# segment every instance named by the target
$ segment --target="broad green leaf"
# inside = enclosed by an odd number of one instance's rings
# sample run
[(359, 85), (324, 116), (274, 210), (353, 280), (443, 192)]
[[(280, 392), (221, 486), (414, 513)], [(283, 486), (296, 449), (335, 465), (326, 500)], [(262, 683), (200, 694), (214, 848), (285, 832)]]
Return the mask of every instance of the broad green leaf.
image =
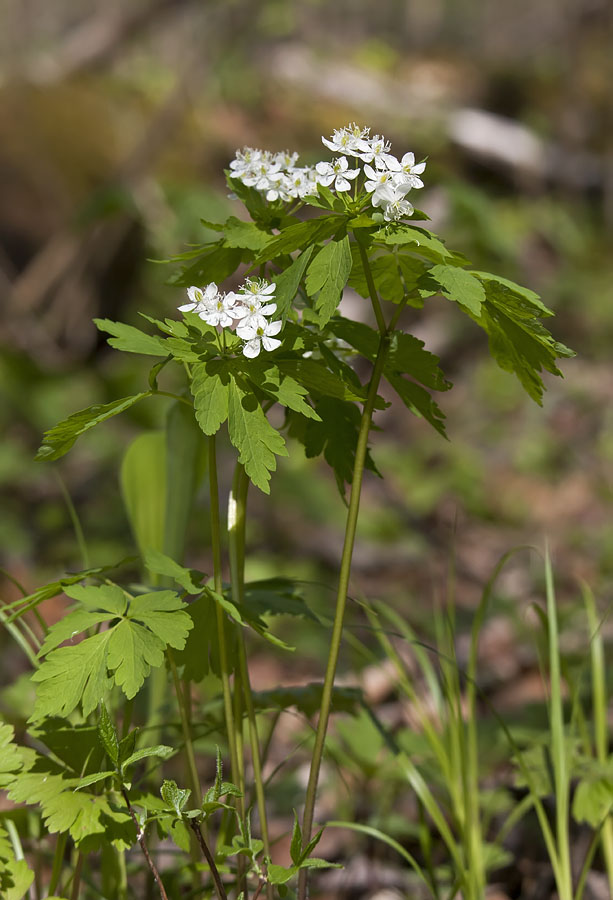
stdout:
[(319, 416), (305, 400), (308, 393), (307, 389), (290, 376), (281, 372), (274, 362), (263, 359), (248, 360), (243, 369), (243, 374), (255, 389), (262, 391), (272, 397), (283, 406), (293, 410), (311, 419), (319, 420)]
[(302, 853), (302, 834), (298, 815), (294, 809), (294, 821), (291, 841), (290, 846), (290, 857), (295, 865), (300, 864)]
[(239, 459), (252, 483), (265, 493), (269, 493), (270, 473), (276, 469), (276, 456), (288, 454), (283, 437), (271, 426), (253, 393), (244, 389), (233, 377), (230, 384), (229, 401), (229, 433), (231, 442), (239, 452)]
[(572, 814), (575, 821), (580, 823), (585, 822), (595, 829), (599, 828), (610, 814), (613, 806), (613, 782), (610, 778), (587, 778), (580, 781), (575, 790), (572, 807)]
[(133, 353), (163, 357), (168, 356), (169, 350), (164, 339), (154, 335), (150, 335), (132, 326), (107, 319), (93, 318), (94, 323), (100, 331), (113, 335), (108, 341), (109, 345), (119, 350)]
[(343, 291), (352, 268), (352, 256), (350, 246), (349, 237), (345, 236), (341, 240), (328, 242), (319, 252), (309, 266), (306, 279), (306, 285), (307, 293), (312, 297), (316, 296), (314, 307), (319, 317), (319, 321), (321, 328), (325, 326), (334, 313), (341, 299)]
[(258, 264), (274, 259), (278, 256), (285, 255), (330, 238), (344, 227), (346, 220), (346, 216), (336, 215), (322, 216), (288, 226), (270, 243), (266, 247), (256, 260)]
[[(423, 300), (418, 292), (418, 281), (427, 271), (428, 264), (401, 250), (393, 251), (369, 253), (369, 262), (375, 284), (381, 299), (399, 304), (408, 295), (408, 304), (419, 308), (423, 307)], [(364, 298), (369, 298), (369, 290), (357, 244), (352, 244), (353, 260), (352, 271), (347, 284)], [(437, 291), (435, 286), (433, 293)]]
[(107, 770), (101, 772), (95, 773), (81, 778), (74, 784), (74, 791), (89, 787), (100, 782), (110, 777), (114, 777), (116, 774), (115, 770)]
[(225, 246), (235, 248), (242, 248), (257, 252), (263, 251), (267, 244), (273, 240), (274, 236), (261, 229), (253, 222), (243, 221), (233, 216), (226, 221), (224, 226), (225, 234)]
[(481, 317), (481, 307), (486, 297), (485, 291), (481, 281), (469, 272), (457, 267), (446, 265), (435, 265), (428, 271), (428, 277), (434, 279), (440, 287), (441, 292), (444, 296), (466, 308), (476, 317)]
[[(182, 650), (193, 622), (184, 610), (185, 605), (173, 591), (161, 591), (140, 595), (129, 600), (110, 590), (115, 586), (106, 585), (101, 587), (71, 588), (70, 594), (97, 616), (97, 621), (110, 621), (109, 629), (86, 639), (75, 646), (66, 646), (51, 650), (32, 678), (39, 683), (33, 721), (48, 715), (68, 715), (81, 702), (84, 715), (88, 715), (102, 700), (112, 678), (128, 698), (134, 697), (152, 668), (162, 665), (166, 646)], [(83, 623), (80, 609), (68, 614), (62, 621), (49, 629), (48, 646), (53, 646), (58, 636), (63, 637), (75, 622), (79, 624), (71, 633), (76, 633)]]
[(43, 442), (36, 455), (36, 460), (54, 460), (64, 455), (73, 445), (79, 436), (96, 425), (126, 410), (146, 397), (151, 396), (149, 391), (120, 399), (104, 405), (94, 405), (73, 414), (44, 434)]
[(281, 885), (286, 883), (299, 872), (299, 866), (294, 866), (287, 868), (277, 864), (269, 864), (267, 868), (268, 879), (272, 885)]
[[(145, 563), (148, 569), (157, 574), (166, 576), (172, 579), (184, 589), (189, 594), (195, 595), (201, 593), (204, 588), (194, 580), (194, 572), (181, 566), (168, 556), (154, 549), (147, 549), (144, 554)], [(198, 573), (197, 575), (198, 581), (202, 581), (202, 576)]]
[(228, 364), (224, 361), (213, 361), (199, 364), (192, 369), (191, 389), (194, 401), (196, 419), (205, 435), (214, 435), (219, 429), (228, 416), (229, 390), (230, 381)]
[(275, 276), (275, 301), (277, 305), (276, 316), (279, 316), (284, 323), (298, 291), (300, 283), (312, 254), (314, 247), (311, 243), (281, 274)]

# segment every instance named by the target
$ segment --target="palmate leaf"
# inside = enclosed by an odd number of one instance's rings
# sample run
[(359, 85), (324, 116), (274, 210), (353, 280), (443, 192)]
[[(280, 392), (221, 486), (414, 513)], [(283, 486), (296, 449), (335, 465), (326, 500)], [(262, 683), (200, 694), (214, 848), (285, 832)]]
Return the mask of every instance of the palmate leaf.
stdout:
[(334, 313), (340, 301), (352, 267), (352, 255), (348, 235), (340, 240), (328, 242), (319, 252), (309, 266), (306, 279), (306, 286), (307, 292), (312, 298), (316, 295), (314, 307), (319, 317), (319, 323), (321, 327), (325, 326)]
[(23, 900), (34, 880), (35, 874), (29, 867), (25, 859), (16, 860), (14, 856), (5, 862), (0, 864), (0, 889), (3, 900)]
[(232, 377), (230, 384), (228, 425), (230, 440), (239, 452), (239, 460), (253, 484), (265, 493), (270, 493), (270, 473), (276, 469), (276, 456), (288, 454), (283, 437), (268, 421), (262, 409), (252, 392)]
[[(51, 715), (68, 716), (80, 703), (86, 716), (95, 708), (113, 682), (119, 686), (128, 698), (135, 696), (152, 668), (162, 665), (166, 646), (183, 649), (188, 632), (194, 623), (184, 611), (185, 605), (173, 591), (160, 591), (129, 598), (116, 586), (106, 585), (100, 587), (75, 586), (65, 592), (82, 604), (51, 628), (41, 652), (47, 656), (32, 678), (38, 683), (36, 702), (32, 721)], [(59, 643), (91, 626), (109, 621), (109, 628), (72, 646), (56, 647)]]
[(463, 264), (464, 260), (447, 249), (442, 241), (426, 229), (401, 223), (387, 225), (372, 235), (374, 241), (394, 246), (408, 244), (410, 251), (419, 255), (433, 262), (454, 265)]
[(148, 391), (120, 399), (104, 405), (94, 405), (73, 414), (50, 430), (45, 433), (43, 442), (36, 455), (36, 460), (54, 460), (59, 458), (71, 449), (77, 438), (79, 436), (96, 425), (124, 411), (146, 397), (151, 396), (152, 392)]

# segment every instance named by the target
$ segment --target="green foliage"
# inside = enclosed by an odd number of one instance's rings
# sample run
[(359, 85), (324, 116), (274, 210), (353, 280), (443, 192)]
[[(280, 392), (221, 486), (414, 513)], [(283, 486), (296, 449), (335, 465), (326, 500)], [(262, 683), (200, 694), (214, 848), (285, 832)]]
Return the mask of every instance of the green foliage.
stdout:
[(45, 433), (43, 443), (37, 452), (36, 459), (43, 460), (56, 460), (70, 450), (78, 436), (100, 423), (128, 409), (141, 400), (151, 395), (151, 392), (143, 392), (135, 395), (118, 400), (102, 405), (94, 405), (73, 414)]
[(314, 307), (318, 314), (320, 327), (324, 327), (333, 315), (340, 301), (352, 267), (352, 258), (349, 238), (347, 235), (340, 240), (334, 240), (327, 243), (314, 259), (309, 266), (306, 279), (306, 290), (310, 297), (316, 296)]
[(243, 465), (250, 480), (265, 493), (269, 493), (270, 473), (276, 469), (276, 456), (284, 456), (288, 455), (283, 437), (271, 426), (262, 409), (245, 384), (232, 377), (230, 381), (228, 403), (230, 440), (239, 452), (239, 462)]
[[(45, 660), (32, 678), (38, 683), (36, 704), (33, 715), (34, 721), (50, 715), (69, 715), (80, 703), (86, 716), (93, 710), (114, 682), (128, 698), (135, 696), (152, 668), (163, 664), (166, 646), (183, 649), (192, 621), (184, 611), (185, 605), (173, 591), (161, 591), (130, 597), (114, 584), (97, 587), (71, 587), (66, 593), (80, 603), (63, 620), (51, 627), (41, 650)], [(75, 635), (105, 621), (109, 629), (85, 639), (75, 646), (58, 646)]]

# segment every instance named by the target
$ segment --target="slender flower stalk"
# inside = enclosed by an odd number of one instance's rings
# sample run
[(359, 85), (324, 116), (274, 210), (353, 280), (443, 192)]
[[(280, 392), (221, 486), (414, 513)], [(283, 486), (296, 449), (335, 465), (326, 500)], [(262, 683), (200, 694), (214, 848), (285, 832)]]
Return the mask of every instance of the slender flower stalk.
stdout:
[[(303, 843), (307, 843), (311, 836), (319, 775), (330, 713), (333, 690), (340, 648), (358, 518), (362, 484), (373, 412), (389, 346), (389, 336), (372, 276), (366, 252), (358, 244), (374, 312), (380, 329), (380, 341), (369, 385), (368, 392), (361, 419), (356, 449), (350, 499), (347, 516), (337, 595), (335, 615), (322, 694), (319, 717), (312, 757), (302, 825)], [(307, 900), (308, 869), (301, 869), (299, 879), (299, 900)]]

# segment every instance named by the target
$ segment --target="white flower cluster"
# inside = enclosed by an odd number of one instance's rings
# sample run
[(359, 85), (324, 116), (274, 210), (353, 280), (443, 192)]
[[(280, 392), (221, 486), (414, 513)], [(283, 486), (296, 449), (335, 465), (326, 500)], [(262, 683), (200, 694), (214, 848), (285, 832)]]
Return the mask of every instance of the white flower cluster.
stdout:
[(298, 154), (287, 152), (273, 153), (247, 147), (236, 152), (235, 159), (230, 162), (232, 177), (239, 179), (245, 185), (266, 193), (267, 201), (301, 199), (308, 194), (317, 193), (317, 174), (314, 167), (304, 166), (297, 166)]
[(238, 292), (221, 293), (216, 283), (211, 283), (204, 288), (192, 286), (187, 291), (190, 302), (177, 308), (181, 311), (189, 311), (194, 312), (209, 325), (225, 328), (235, 326), (236, 334), (244, 341), (243, 354), (250, 358), (256, 358), (262, 348), (270, 352), (280, 346), (281, 341), (275, 338), (282, 328), (282, 321), (268, 321), (267, 317), (272, 315), (277, 309), (274, 299), (275, 283), (269, 283), (263, 279), (247, 279)]
[[(328, 187), (338, 192), (347, 192), (361, 172), (360, 163), (363, 163), (364, 187), (372, 196), (372, 206), (381, 208), (387, 221), (395, 221), (413, 213), (413, 206), (405, 197), (411, 189), (424, 187), (420, 176), (426, 168), (426, 162), (415, 163), (415, 155), (409, 151), (399, 160), (390, 151), (392, 145), (381, 135), (370, 136), (370, 128), (361, 128), (354, 123), (335, 131), (330, 139), (322, 138), (322, 143), (338, 155), (332, 162), (322, 161), (313, 166), (298, 166), (298, 154), (289, 152), (273, 153), (247, 147), (236, 152), (235, 159), (230, 162), (231, 176), (264, 193), (268, 201), (300, 199), (317, 192), (317, 184)], [(347, 157), (355, 158), (355, 166), (350, 168)]]
[(322, 138), (322, 142), (333, 151), (348, 156), (355, 157), (364, 163), (365, 189), (372, 194), (372, 205), (383, 209), (384, 218), (390, 222), (412, 214), (413, 206), (405, 197), (411, 189), (424, 187), (423, 182), (419, 176), (425, 171), (426, 162), (415, 164), (415, 155), (411, 152), (405, 153), (400, 161), (390, 152), (391, 144), (381, 135), (370, 136), (370, 128), (360, 128), (355, 123), (334, 131), (331, 139)]

